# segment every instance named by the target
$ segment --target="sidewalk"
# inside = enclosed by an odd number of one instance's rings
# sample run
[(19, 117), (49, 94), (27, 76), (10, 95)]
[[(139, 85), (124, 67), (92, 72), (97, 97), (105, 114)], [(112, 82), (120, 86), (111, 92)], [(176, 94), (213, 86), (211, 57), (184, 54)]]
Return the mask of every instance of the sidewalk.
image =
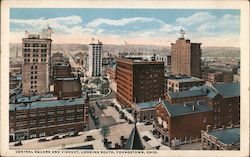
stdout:
[(113, 99), (113, 102), (115, 105), (116, 106), (121, 110), (123, 111), (126, 117), (132, 121), (134, 121), (134, 118), (131, 113), (129, 113), (126, 109), (122, 109), (121, 105), (118, 103), (116, 99)]

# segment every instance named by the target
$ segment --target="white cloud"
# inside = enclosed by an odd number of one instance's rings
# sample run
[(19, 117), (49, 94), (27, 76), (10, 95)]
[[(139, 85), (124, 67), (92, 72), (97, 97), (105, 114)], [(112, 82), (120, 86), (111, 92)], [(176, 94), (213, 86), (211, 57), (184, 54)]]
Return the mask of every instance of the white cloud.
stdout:
[(187, 25), (191, 26), (189, 25), (201, 24), (208, 21), (216, 20), (216, 16), (213, 15), (207, 12), (198, 12), (190, 16), (185, 18), (186, 17), (182, 17), (177, 19), (176, 18), (177, 24), (182, 25)]
[(87, 27), (90, 27), (95, 28), (103, 24), (109, 25), (112, 26), (123, 26), (130, 23), (145, 22), (143, 23), (150, 22), (154, 22), (163, 23), (162, 21), (154, 18), (135, 17), (133, 18), (128, 18), (118, 19), (114, 20), (116, 19), (112, 19), (102, 18), (96, 19), (92, 21), (87, 24)]
[(77, 33), (82, 32), (85, 30), (80, 26), (79, 25), (81, 24), (82, 20), (80, 16), (72, 15), (73, 16), (62, 17), (50, 18), (28, 19), (12, 19), (11, 18), (10, 23), (17, 26), (17, 31), (19, 28), (19, 31), (25, 31), (21, 28), (26, 28), (31, 30), (38, 31), (42, 30), (43, 28), (47, 28), (48, 25), (53, 28), (52, 29), (56, 30), (53, 32), (68, 33)]

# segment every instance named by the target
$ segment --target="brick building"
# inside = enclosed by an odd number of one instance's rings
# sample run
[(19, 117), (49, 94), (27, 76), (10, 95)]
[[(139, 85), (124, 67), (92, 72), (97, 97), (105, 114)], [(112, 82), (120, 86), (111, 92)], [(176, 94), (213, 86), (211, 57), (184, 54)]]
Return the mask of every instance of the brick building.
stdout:
[(171, 50), (171, 73), (174, 75), (186, 75), (200, 78), (201, 76), (201, 43), (191, 43), (190, 40), (185, 39), (183, 35), (182, 37), (177, 40), (176, 39), (176, 43), (172, 43)]
[(138, 113), (137, 118), (139, 121), (140, 122), (149, 122), (154, 121), (156, 117), (155, 110), (155, 106), (161, 102), (162, 101), (151, 101), (153, 102), (148, 102), (138, 103), (135, 105), (135, 109), (137, 113)]
[(71, 67), (69, 63), (60, 63), (62, 64), (57, 64), (53, 65), (53, 78), (62, 78), (73, 77), (73, 74), (71, 72)]
[(181, 144), (192, 142), (196, 142), (200, 139), (201, 135), (201, 130), (205, 130), (207, 125), (213, 124), (213, 108), (209, 106), (208, 101), (199, 101), (187, 103), (172, 104), (164, 99), (163, 101), (155, 106), (156, 116), (155, 122), (153, 124), (153, 129), (154, 127), (153, 133), (159, 137), (161, 137), (163, 143), (169, 146), (174, 146), (177, 142)]
[(209, 126), (207, 131), (202, 131), (201, 136), (202, 150), (240, 150), (240, 129), (239, 127), (229, 128), (225, 128), (214, 130), (209, 130)]
[(147, 102), (157, 100), (160, 98), (163, 98), (164, 90), (164, 62), (152, 61), (146, 61), (141, 59), (129, 58), (119, 58), (117, 61), (116, 75), (117, 79), (117, 101), (121, 103), (124, 107), (134, 107), (133, 103)]
[(53, 53), (52, 56), (52, 63), (54, 64), (63, 63), (67, 60), (66, 59), (63, 54), (64, 53), (57, 52), (55, 53)]
[(49, 38), (35, 34), (30, 34), (27, 38), (23, 38), (22, 41), (23, 67), (22, 65), (22, 93), (24, 96), (37, 95), (42, 95), (49, 91), (49, 87), (52, 82), (52, 78), (51, 57), (51, 44), (52, 40)]
[(208, 101), (209, 105), (214, 109), (213, 117), (214, 115), (214, 122), (211, 126), (211, 128), (219, 128), (223, 127), (239, 125), (240, 123), (240, 85), (237, 81), (236, 83), (225, 83), (210, 85), (206, 85), (198, 87), (194, 87), (192, 88), (188, 91), (177, 92), (173, 93), (169, 93), (165, 95), (165, 99), (172, 103), (184, 103), (196, 101)]
[(205, 84), (205, 81), (201, 79), (195, 77), (183, 76), (171, 76), (167, 78), (167, 91), (170, 92), (175, 92), (188, 90), (192, 88), (194, 86), (201, 86)]
[(59, 133), (63, 133), (73, 131), (80, 132), (78, 131), (83, 131), (88, 129), (88, 97), (83, 98), (64, 100), (35, 101), (27, 103), (14, 104), (10, 104), (9, 115), (9, 127), (10, 141), (14, 141), (39, 137), (46, 136), (50, 136)]
[(79, 78), (75, 77), (70, 77), (66, 78), (55, 78), (54, 81), (54, 88), (53, 95), (57, 97), (59, 99), (78, 98), (81, 97), (82, 92), (81, 87), (81, 83)]
[(216, 83), (226, 82), (227, 83), (233, 82), (234, 78), (233, 80), (233, 76), (234, 76), (232, 71), (226, 71), (210, 70), (203, 70), (202, 73), (202, 79), (204, 79), (206, 81), (213, 83), (213, 84)]

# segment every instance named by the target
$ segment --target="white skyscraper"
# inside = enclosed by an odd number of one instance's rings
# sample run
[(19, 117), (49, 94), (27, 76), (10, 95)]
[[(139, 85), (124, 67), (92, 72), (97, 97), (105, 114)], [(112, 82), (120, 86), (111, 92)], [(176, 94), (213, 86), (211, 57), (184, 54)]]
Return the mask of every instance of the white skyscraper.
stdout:
[(102, 43), (98, 41), (97, 43), (93, 43), (89, 44), (89, 70), (90, 76), (94, 77), (99, 76), (101, 76), (102, 70)]

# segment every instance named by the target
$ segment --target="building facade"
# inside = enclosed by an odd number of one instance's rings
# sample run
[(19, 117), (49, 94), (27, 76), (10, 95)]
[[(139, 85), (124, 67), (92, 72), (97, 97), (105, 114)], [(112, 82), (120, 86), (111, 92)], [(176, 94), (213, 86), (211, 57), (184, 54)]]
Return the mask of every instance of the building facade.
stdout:
[(58, 78), (54, 79), (54, 88), (53, 95), (57, 97), (58, 99), (62, 99), (77, 98), (81, 97), (82, 94), (81, 85), (80, 79), (75, 77), (69, 77), (65, 78)]
[(94, 77), (99, 76), (101, 76), (102, 72), (102, 43), (98, 41), (98, 43), (93, 43), (89, 44), (89, 70), (90, 76)]
[(119, 58), (117, 61), (116, 75), (117, 89), (117, 101), (121, 103), (125, 107), (134, 107), (133, 103), (147, 102), (157, 100), (160, 98), (163, 98), (164, 92), (164, 63), (156, 61), (148, 61), (140, 60), (129, 58)]
[(186, 75), (200, 78), (201, 76), (201, 43), (191, 43), (190, 40), (188, 40), (183, 37), (182, 37), (177, 40), (176, 39), (176, 43), (172, 43), (171, 50), (171, 73), (174, 75)]
[(215, 128), (214, 129), (218, 128), (234, 126), (240, 125), (240, 83), (236, 82), (234, 83), (225, 83), (209, 85), (206, 85), (198, 87), (194, 87), (192, 88), (188, 91), (169, 93), (165, 95), (165, 99), (174, 104), (177, 103), (187, 103), (197, 101), (207, 101), (210, 107), (214, 108), (213, 119), (214, 119), (212, 125), (211, 123), (211, 128)]
[(199, 141), (201, 137), (201, 130), (205, 130), (207, 125), (213, 124), (213, 108), (210, 107), (206, 101), (198, 101), (190, 103), (186, 103), (172, 104), (164, 99), (162, 102), (155, 106), (156, 118), (153, 124), (153, 129), (154, 127), (153, 133), (157, 136), (161, 138), (163, 143), (171, 147), (176, 145), (177, 143), (182, 144)]
[(168, 76), (167, 83), (167, 91), (170, 92), (175, 92), (188, 90), (195, 86), (203, 86), (205, 83), (205, 81), (201, 79), (195, 77), (183, 76), (170, 76), (169, 78)]
[(60, 100), (36, 101), (29, 103), (14, 104), (10, 104), (9, 117), (9, 124), (10, 128), (9, 131), (10, 137), (10, 141), (15, 141), (33, 138), (39, 137), (50, 136), (55, 134), (68, 132), (73, 131), (83, 131), (88, 129), (88, 98), (77, 98), (79, 99)]
[(48, 38), (42, 37), (39, 36), (41, 35), (34, 34), (30, 34), (27, 38), (23, 38), (22, 41), (23, 67), (22, 65), (22, 93), (24, 96), (37, 95), (42, 95), (49, 91), (49, 87), (52, 81), (51, 57), (51, 44), (52, 40)]
[(209, 126), (208, 125), (208, 130), (204, 131), (202, 131), (201, 136), (202, 151), (203, 150), (240, 150), (240, 129), (239, 127), (235, 127), (225, 128), (213, 130), (209, 130)]
[(57, 64), (53, 65), (53, 79), (58, 78), (62, 78), (73, 77), (73, 74), (71, 72), (71, 67), (69, 63), (64, 64), (66, 63), (62, 64)]

